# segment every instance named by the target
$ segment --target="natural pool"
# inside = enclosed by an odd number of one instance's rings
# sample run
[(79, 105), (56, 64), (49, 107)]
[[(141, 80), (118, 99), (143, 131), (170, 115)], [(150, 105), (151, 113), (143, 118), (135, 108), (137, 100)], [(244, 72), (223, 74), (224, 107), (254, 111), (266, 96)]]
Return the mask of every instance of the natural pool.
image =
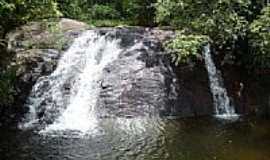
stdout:
[(117, 119), (105, 119), (99, 122), (99, 129), (92, 132), (86, 135), (79, 135), (74, 132), (70, 132), (38, 134), (34, 131), (6, 130), (0, 130), (0, 159), (3, 160), (150, 160), (154, 159), (159, 160), (251, 160), (270, 160), (270, 120), (251, 118), (242, 118), (234, 122), (226, 121), (208, 117), (195, 119), (155, 118)]

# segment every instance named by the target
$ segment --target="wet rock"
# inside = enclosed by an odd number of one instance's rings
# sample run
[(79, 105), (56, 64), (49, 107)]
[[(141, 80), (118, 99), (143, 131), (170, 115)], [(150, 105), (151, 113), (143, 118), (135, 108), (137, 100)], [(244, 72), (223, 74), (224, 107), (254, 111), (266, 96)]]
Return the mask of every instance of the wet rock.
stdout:
[(204, 62), (198, 61), (195, 65), (193, 64), (182, 65), (175, 67), (174, 71), (176, 73), (180, 88), (179, 96), (179, 100), (178, 100), (181, 105), (180, 104), (178, 108), (176, 108), (179, 112), (188, 113), (189, 116), (198, 116), (211, 115), (214, 113), (214, 109), (211, 92), (209, 86), (209, 82), (207, 72), (204, 66)]
[(14, 104), (10, 104), (10, 106), (2, 106), (0, 115), (11, 115), (16, 112), (16, 116), (5, 116), (0, 121), (10, 121), (7, 119), (14, 119), (18, 120), (22, 113), (27, 112), (27, 108), (23, 107), (30, 92), (32, 88), (35, 83), (40, 77), (48, 75), (54, 71), (59, 59), (64, 51), (69, 48), (75, 38), (76, 38), (85, 30), (90, 27), (84, 23), (69, 19), (60, 19), (60, 21), (50, 22), (49, 21), (43, 22), (32, 22), (22, 26), (11, 32), (6, 35), (7, 47), (7, 53), (10, 57), (8, 62), (3, 63), (7, 64), (8, 68), (15, 67), (17, 71), (16, 72), (15, 92), (13, 96), (14, 98)]
[[(185, 89), (183, 84), (179, 84), (179, 80), (175, 73), (169, 58), (165, 53), (162, 47), (162, 42), (166, 39), (173, 37), (174, 35), (172, 31), (168, 33), (164, 31), (164, 35), (161, 30), (151, 29), (134, 28), (129, 31), (124, 28), (116, 30), (116, 36), (121, 38), (121, 45), (124, 49), (117, 60), (112, 63), (105, 68), (102, 79), (100, 83), (101, 87), (97, 109), (99, 116), (104, 117), (116, 116), (119, 117), (151, 116), (152, 115), (185, 117), (199, 115), (211, 114), (212, 107), (211, 100), (211, 96), (208, 92), (207, 85), (202, 84), (206, 88), (205, 92), (201, 92), (201, 99), (207, 98), (211, 101), (197, 101), (197, 94), (193, 95), (192, 90)], [(154, 35), (157, 31), (160, 35)], [(162, 37), (164, 38), (158, 38), (158, 36)]]
[(22, 105), (23, 104), (27, 98), (30, 92), (32, 87), (35, 83), (41, 76), (45, 76), (53, 72), (57, 65), (58, 60), (60, 57), (60, 52), (56, 50), (50, 49), (31, 49), (33, 50), (29, 50), (18, 52), (14, 58), (14, 59), (11, 65), (12, 66), (16, 67), (17, 71), (16, 73), (17, 77), (16, 88), (17, 97), (16, 98), (17, 104), (19, 101)]

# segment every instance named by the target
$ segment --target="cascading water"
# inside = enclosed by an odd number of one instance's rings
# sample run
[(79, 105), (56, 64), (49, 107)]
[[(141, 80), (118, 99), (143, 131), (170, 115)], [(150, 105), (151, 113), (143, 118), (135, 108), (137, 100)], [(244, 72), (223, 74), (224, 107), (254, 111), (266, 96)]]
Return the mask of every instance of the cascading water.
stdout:
[(216, 117), (221, 118), (227, 119), (231, 119), (234, 117), (238, 117), (238, 116), (235, 112), (234, 106), (232, 105), (228, 96), (227, 91), (225, 87), (223, 87), (223, 80), (213, 61), (213, 60), (211, 57), (210, 49), (210, 45), (208, 43), (204, 48), (203, 55), (205, 60), (205, 64), (208, 72), (208, 75), (210, 83), (210, 87), (212, 94), (215, 108), (216, 116)]
[[(47, 117), (53, 124), (47, 126), (43, 131), (66, 130), (74, 130), (84, 132), (94, 129), (96, 126), (95, 107), (100, 86), (100, 80), (103, 68), (109, 63), (116, 59), (122, 50), (120, 48), (119, 41), (108, 36), (101, 36), (94, 31), (87, 31), (77, 38), (67, 52), (62, 56), (56, 69), (51, 75), (40, 78), (33, 89), (27, 105), (29, 106), (30, 112), (23, 123), (22, 127), (30, 127), (34, 124), (43, 120), (39, 117), (41, 105), (44, 105), (43, 117), (49, 116)], [(56, 120), (53, 119), (49, 117), (54, 114), (58, 113)]]

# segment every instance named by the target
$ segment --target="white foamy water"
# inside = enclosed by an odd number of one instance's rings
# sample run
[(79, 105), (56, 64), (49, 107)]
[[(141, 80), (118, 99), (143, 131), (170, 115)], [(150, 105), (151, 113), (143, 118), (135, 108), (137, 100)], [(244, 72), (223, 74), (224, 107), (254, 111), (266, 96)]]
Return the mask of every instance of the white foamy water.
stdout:
[(59, 111), (60, 115), (52, 124), (47, 126), (42, 132), (46, 132), (62, 130), (71, 130), (85, 132), (95, 129), (97, 126), (97, 121), (95, 115), (95, 107), (100, 86), (100, 80), (102, 71), (106, 65), (115, 60), (116, 60), (121, 51), (118, 40), (106, 37), (107, 36), (101, 36), (93, 31), (87, 31), (74, 41), (74, 42), (70, 48), (64, 54), (60, 60), (56, 70), (50, 75), (39, 79), (33, 89), (28, 103), (30, 111), (22, 127), (28, 127), (39, 121), (37, 112), (41, 106), (45, 101), (45, 114), (52, 114), (51, 112)]
[(216, 117), (224, 119), (234, 119), (238, 117), (238, 116), (235, 112), (234, 106), (232, 105), (228, 96), (227, 91), (225, 87), (223, 87), (223, 80), (216, 67), (211, 56), (210, 50), (210, 46), (209, 44), (204, 47), (204, 48), (203, 54), (205, 61), (206, 68), (208, 72), (208, 74), (210, 85), (211, 93), (212, 91), (213, 100), (215, 108)]

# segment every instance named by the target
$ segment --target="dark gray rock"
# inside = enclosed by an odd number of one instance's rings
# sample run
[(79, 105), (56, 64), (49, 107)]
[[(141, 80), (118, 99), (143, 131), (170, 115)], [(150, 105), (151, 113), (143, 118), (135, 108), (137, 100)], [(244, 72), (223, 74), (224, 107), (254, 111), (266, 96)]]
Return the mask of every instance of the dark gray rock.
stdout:
[(17, 53), (11, 65), (17, 68), (17, 72), (16, 73), (17, 77), (16, 88), (16, 103), (23, 104), (27, 98), (30, 92), (32, 87), (35, 83), (41, 76), (45, 76), (53, 72), (57, 65), (58, 59), (59, 59), (61, 55), (59, 51), (51, 49), (31, 49), (33, 50), (22, 51)]
[[(195, 104), (197, 99), (191, 95), (193, 94), (187, 90), (181, 90), (183, 86), (179, 85), (179, 80), (173, 69), (168, 56), (163, 49), (161, 42), (174, 36), (172, 31), (168, 32), (155, 29), (136, 28), (130, 29), (123, 29), (116, 29), (113, 35), (121, 38), (121, 46), (126, 49), (120, 54), (118, 59), (104, 69), (103, 77), (100, 83), (101, 87), (97, 109), (99, 116), (104, 117), (118, 116), (122, 117), (147, 116), (155, 115), (166, 116), (176, 116), (185, 117), (199, 115), (211, 114), (212, 105), (208, 106), (200, 103)], [(209, 94), (205, 92), (208, 95), (203, 97), (209, 98)], [(106, 30), (100, 31), (105, 34)], [(211, 94), (209, 103), (211, 103)]]
[(179, 94), (179, 107), (177, 107), (177, 109), (180, 113), (184, 113), (184, 115), (193, 116), (197, 116), (212, 115), (214, 112), (212, 97), (209, 86), (208, 75), (207, 77), (207, 72), (202, 62), (197, 62), (196, 65), (183, 65), (179, 66), (174, 69), (178, 80), (180, 89)]

